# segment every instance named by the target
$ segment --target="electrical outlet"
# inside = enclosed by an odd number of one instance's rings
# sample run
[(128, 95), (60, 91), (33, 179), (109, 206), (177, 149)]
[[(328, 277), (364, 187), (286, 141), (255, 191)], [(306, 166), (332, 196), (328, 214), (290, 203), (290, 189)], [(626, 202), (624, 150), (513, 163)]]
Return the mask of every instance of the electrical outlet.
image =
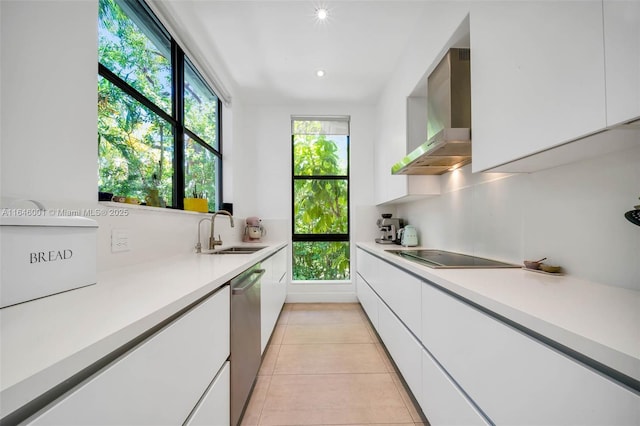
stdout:
[(129, 240), (129, 234), (127, 229), (113, 229), (111, 235), (111, 253), (131, 251)]

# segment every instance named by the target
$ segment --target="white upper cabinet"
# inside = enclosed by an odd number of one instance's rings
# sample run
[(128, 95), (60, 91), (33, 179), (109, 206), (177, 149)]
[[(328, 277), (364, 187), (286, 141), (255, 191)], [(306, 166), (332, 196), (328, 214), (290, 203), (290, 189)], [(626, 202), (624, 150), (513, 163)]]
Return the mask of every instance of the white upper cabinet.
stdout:
[(544, 150), (589, 134), (606, 127), (605, 77), (602, 0), (579, 0), (581, 1), (479, 2), (472, 6), (470, 17), (473, 171), (483, 171)]
[(606, 68), (606, 84), (607, 126), (616, 125), (640, 117), (640, 2), (631, 0), (604, 0), (603, 8), (604, 14), (604, 49)]

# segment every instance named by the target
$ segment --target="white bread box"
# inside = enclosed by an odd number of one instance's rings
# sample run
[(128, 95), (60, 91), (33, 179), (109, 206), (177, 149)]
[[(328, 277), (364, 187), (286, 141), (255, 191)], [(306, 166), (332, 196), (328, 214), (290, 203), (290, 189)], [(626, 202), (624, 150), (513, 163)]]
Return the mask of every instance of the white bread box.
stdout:
[(0, 308), (93, 284), (97, 282), (96, 251), (98, 226), (96, 221), (84, 217), (72, 216), (47, 216), (45, 210), (31, 210), (37, 213), (33, 215), (13, 215), (0, 217)]

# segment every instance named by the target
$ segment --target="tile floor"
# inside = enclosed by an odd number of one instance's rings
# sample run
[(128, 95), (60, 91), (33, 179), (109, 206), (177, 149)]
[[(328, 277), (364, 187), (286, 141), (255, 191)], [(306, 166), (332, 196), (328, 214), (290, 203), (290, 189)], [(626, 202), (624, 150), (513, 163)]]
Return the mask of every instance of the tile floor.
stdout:
[(359, 304), (285, 304), (264, 357), (255, 386), (242, 421), (242, 425), (363, 425), (367, 424), (406, 425), (425, 425), (419, 409), (413, 404), (380, 342)]

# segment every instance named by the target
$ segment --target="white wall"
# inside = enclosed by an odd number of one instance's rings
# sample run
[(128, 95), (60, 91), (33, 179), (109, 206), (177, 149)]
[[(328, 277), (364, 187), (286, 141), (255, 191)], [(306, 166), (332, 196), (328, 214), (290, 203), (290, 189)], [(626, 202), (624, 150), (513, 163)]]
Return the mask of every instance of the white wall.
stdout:
[[(89, 209), (98, 207), (97, 198), (97, 0), (41, 1), (1, 0), (0, 4), (1, 32), (0, 191), (0, 206), (7, 207), (17, 199), (34, 199), (44, 202), (49, 209)], [(162, 257), (192, 252), (197, 238), (197, 222), (206, 215), (116, 204), (107, 208), (127, 210), (127, 216), (94, 217), (98, 222), (98, 270), (109, 270)], [(223, 108), (224, 184), (224, 202), (234, 199), (233, 135), (234, 127), (232, 110)], [(235, 228), (231, 230), (225, 218), (219, 218), (216, 227), (224, 242), (240, 241), (244, 221), (240, 217)], [(129, 231), (131, 252), (111, 253), (111, 231), (115, 228)], [(203, 235), (209, 232), (208, 224), (202, 224)], [(19, 207), (32, 207), (22, 202)]]
[(14, 197), (89, 202), (96, 199), (97, 177), (96, 169), (97, 159), (97, 1), (4, 1), (0, 2), (2, 10), (1, 41), (1, 147), (2, 155), (0, 187), (2, 197)]
[(640, 179), (640, 146), (598, 158), (529, 174), (471, 174), (469, 165), (457, 172), (443, 175), (443, 194), (439, 197), (398, 206), (399, 213), (419, 228), (420, 245), (499, 259), (520, 264), (525, 259), (533, 260), (548, 256), (548, 263), (562, 265), (568, 274), (591, 281), (640, 290), (640, 228), (627, 221), (622, 215), (638, 202), (638, 183)]
[[(332, 105), (310, 104), (288, 105), (256, 105), (248, 104), (243, 107), (234, 151), (242, 153), (237, 167), (245, 169), (243, 173), (236, 173), (237, 184), (235, 194), (235, 200), (241, 216), (258, 216), (262, 218), (268, 233), (286, 241), (291, 241), (291, 128), (290, 121), (292, 115), (347, 115), (351, 117), (350, 150), (351, 214), (352, 241), (371, 240), (376, 236), (375, 220), (379, 215), (380, 209), (374, 206), (373, 169), (374, 107), (365, 105)], [(355, 301), (355, 289), (353, 283), (346, 284), (292, 284), (289, 288), (289, 301)]]

